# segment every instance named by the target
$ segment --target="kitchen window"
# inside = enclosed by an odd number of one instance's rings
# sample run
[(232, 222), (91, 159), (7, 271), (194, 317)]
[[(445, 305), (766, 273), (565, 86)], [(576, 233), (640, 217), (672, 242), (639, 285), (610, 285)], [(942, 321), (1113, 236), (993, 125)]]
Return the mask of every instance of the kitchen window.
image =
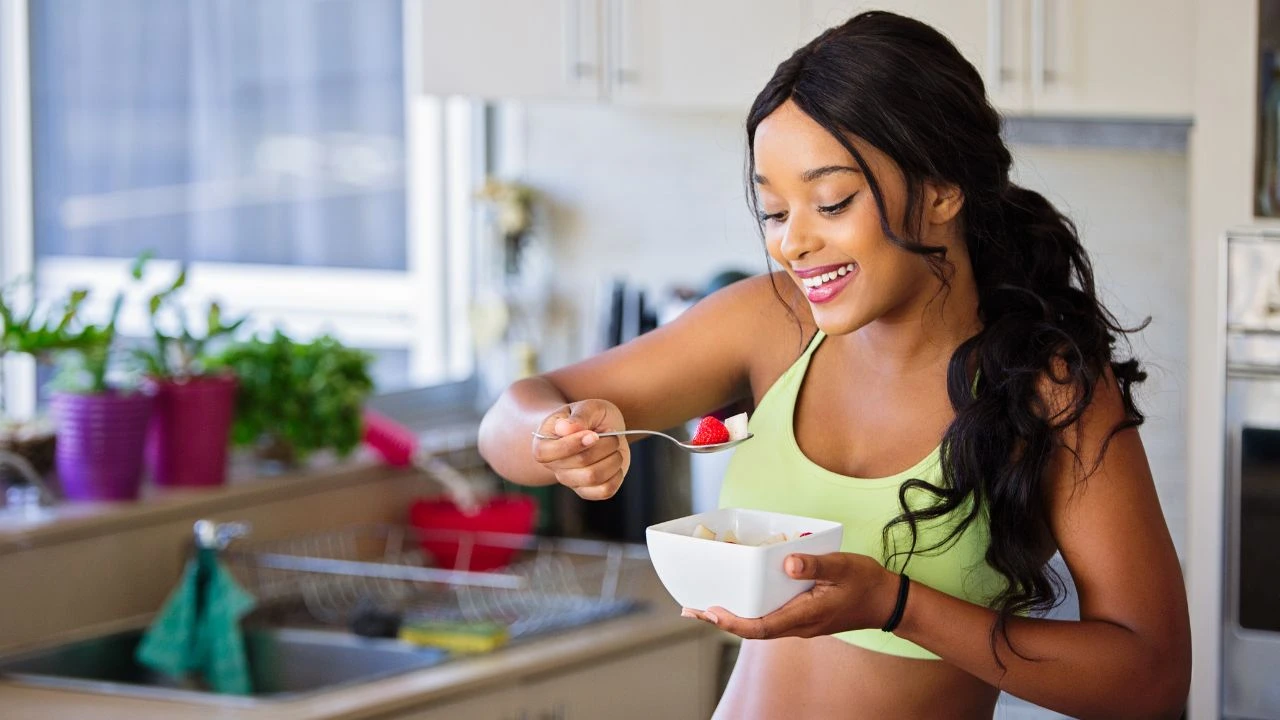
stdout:
[[(181, 261), (190, 265), (188, 301), (196, 306), (217, 297), (232, 314), (251, 311), (256, 330), (280, 327), (302, 339), (326, 332), (375, 354), (374, 378), (385, 392), (469, 377), (473, 359), (465, 319), (472, 289), (470, 251), (475, 227), (471, 196), (486, 169), (487, 113), (481, 104), (467, 99), (429, 97), (416, 92), (421, 23), (414, 0), (16, 0), (5, 0), (0, 11), (0, 108), (0, 166), (4, 187), (3, 275), (7, 280), (34, 272), (40, 296), (56, 296), (74, 287), (90, 287), (104, 314), (110, 298), (127, 280), (130, 260), (146, 249), (155, 253), (154, 276), (171, 276)], [(35, 370), (19, 360), (7, 363), (4, 387), (10, 410), (19, 415), (35, 410)], [(146, 337), (147, 321), (140, 293), (120, 322), (125, 337)]]

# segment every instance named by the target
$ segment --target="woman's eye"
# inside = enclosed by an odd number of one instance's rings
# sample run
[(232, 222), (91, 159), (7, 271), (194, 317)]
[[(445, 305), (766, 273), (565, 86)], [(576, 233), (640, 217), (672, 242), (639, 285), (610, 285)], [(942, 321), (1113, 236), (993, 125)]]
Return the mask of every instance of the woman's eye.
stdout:
[(831, 205), (819, 206), (819, 211), (825, 214), (837, 214), (847, 208), (850, 204), (856, 193), (850, 195), (839, 202)]
[(784, 218), (786, 213), (783, 211), (773, 213), (759, 213), (758, 218), (761, 223), (765, 223), (769, 221), (780, 221)]

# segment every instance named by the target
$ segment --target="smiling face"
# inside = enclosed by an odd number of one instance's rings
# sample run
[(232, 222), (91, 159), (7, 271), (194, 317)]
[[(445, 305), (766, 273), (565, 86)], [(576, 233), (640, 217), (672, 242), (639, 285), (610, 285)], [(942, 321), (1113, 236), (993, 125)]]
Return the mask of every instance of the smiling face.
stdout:
[[(917, 312), (936, 294), (940, 283), (923, 255), (904, 250), (887, 237), (881, 226), (881, 216), (867, 180), (854, 158), (833, 136), (789, 100), (758, 124), (754, 138), (755, 184), (767, 247), (774, 260), (791, 275), (809, 300), (817, 326), (830, 335), (848, 334), (879, 319), (893, 319)], [(959, 237), (956, 219), (961, 203), (958, 191), (925, 183), (919, 239), (926, 245), (944, 245), (951, 260)], [(879, 184), (894, 231), (901, 237), (907, 188), (901, 171), (888, 156), (855, 137), (851, 139)]]

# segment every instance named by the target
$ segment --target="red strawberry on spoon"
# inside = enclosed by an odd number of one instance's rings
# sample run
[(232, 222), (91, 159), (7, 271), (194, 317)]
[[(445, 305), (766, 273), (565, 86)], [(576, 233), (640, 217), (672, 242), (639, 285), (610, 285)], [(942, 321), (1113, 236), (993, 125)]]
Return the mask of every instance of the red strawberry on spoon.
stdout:
[(697, 446), (710, 445), (725, 443), (730, 440), (730, 434), (723, 422), (712, 416), (703, 417), (690, 444)]

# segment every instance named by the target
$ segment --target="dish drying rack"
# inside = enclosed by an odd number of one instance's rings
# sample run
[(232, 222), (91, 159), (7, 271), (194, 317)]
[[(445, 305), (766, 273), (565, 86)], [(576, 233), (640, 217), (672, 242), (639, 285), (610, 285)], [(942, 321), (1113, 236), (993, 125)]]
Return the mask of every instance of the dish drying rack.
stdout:
[[(520, 534), (431, 530), (395, 525), (372, 525), (266, 542), (237, 542), (221, 554), (236, 578), (257, 598), (261, 609), (302, 604), (313, 620), (325, 625), (347, 626), (362, 609), (397, 613), (406, 620), (463, 621), (491, 621), (506, 625), (511, 642), (635, 611), (641, 604), (626, 595), (634, 564), (649, 557), (643, 546), (590, 540), (554, 538)], [(514, 553), (506, 567), (484, 571), (466, 570), (476, 548), (502, 548)], [(423, 544), (433, 542), (457, 543), (458, 552), (454, 568), (437, 568)]]

